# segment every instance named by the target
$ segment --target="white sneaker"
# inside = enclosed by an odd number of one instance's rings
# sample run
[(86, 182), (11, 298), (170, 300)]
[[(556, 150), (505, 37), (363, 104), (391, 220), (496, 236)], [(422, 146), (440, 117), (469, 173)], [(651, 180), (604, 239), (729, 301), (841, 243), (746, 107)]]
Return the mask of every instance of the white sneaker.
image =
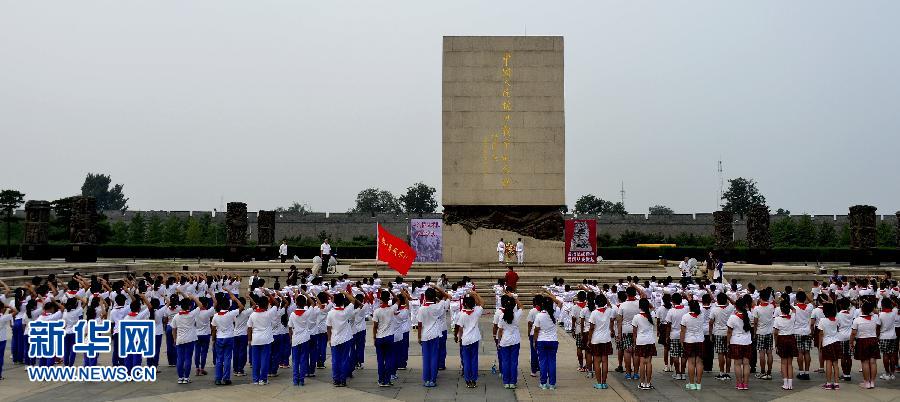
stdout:
[(879, 376), (880, 379), (886, 380), (890, 379), (890, 376), (886, 373), (884, 373)]

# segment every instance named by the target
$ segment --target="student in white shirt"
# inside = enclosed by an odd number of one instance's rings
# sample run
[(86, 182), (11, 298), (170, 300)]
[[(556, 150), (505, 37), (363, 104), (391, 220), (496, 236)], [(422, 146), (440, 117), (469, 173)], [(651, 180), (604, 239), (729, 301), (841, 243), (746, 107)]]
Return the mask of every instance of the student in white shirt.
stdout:
[(672, 295), (672, 307), (668, 312), (665, 321), (670, 323), (669, 347), (671, 359), (675, 372), (672, 376), (673, 379), (682, 380), (686, 379), (685, 371), (686, 361), (683, 357), (684, 353), (684, 349), (681, 340), (681, 320), (689, 311), (682, 302), (682, 297), (680, 293), (676, 293)]
[(505, 244), (502, 238), (501, 238), (497, 245), (496, 252), (497, 250), (498, 256), (498, 262), (502, 264), (505, 260)]
[(254, 312), (253, 299), (249, 299), (250, 304), (247, 304), (248, 300), (243, 297), (238, 297), (238, 301), (244, 306), (235, 318), (234, 339), (233, 367), (232, 371), (235, 376), (245, 376), (244, 368), (247, 362), (249, 349), (247, 333), (247, 323), (251, 314)]
[(355, 313), (351, 322), (352, 336), (351, 369), (362, 369), (364, 363), (366, 332), (366, 319), (371, 309), (372, 303), (367, 300), (362, 293), (353, 295), (360, 304), (360, 308)]
[(589, 349), (592, 356), (594, 367), (593, 369), (596, 381), (594, 389), (608, 389), (607, 379), (608, 373), (608, 359), (612, 352), (612, 340), (615, 334), (613, 325), (616, 315), (615, 311), (610, 306), (607, 298), (604, 294), (600, 293), (595, 297), (595, 309), (588, 318), (590, 331), (589, 336), (590, 342)]
[(194, 358), (194, 362), (197, 376), (203, 376), (208, 374), (205, 368), (211, 341), (211, 335), (210, 322), (212, 317), (215, 313), (215, 309), (213, 308), (211, 299), (204, 297), (200, 297), (198, 305), (199, 311), (196, 317), (197, 335), (198, 338), (195, 345)]
[(796, 319), (794, 333), (797, 340), (797, 344), (799, 352), (798, 361), (799, 379), (806, 380), (810, 379), (809, 374), (811, 359), (810, 351), (812, 347), (811, 324), (811, 318), (815, 305), (807, 303), (807, 296), (805, 292), (801, 290), (796, 293), (795, 298), (796, 302), (794, 305), (795, 309), (794, 314)]
[(639, 313), (634, 315), (631, 321), (631, 325), (635, 341), (634, 354), (638, 359), (638, 377), (641, 381), (638, 388), (644, 390), (654, 389), (652, 382), (652, 358), (657, 355), (655, 344), (656, 339), (655, 332), (655, 327), (653, 323), (650, 300), (643, 298), (638, 301)]
[(717, 304), (710, 309), (710, 330), (715, 351), (718, 355), (719, 374), (715, 378), (723, 381), (731, 379), (730, 373), (731, 369), (731, 360), (727, 358), (729, 346), (727, 339), (727, 331), (728, 333), (727, 321), (732, 314), (734, 309), (725, 293), (720, 292), (716, 296)]
[(5, 357), (4, 357), (7, 340), (7, 335), (10, 331), (13, 322), (18, 312), (13, 306), (7, 306), (0, 300), (0, 380), (2, 380), (3, 364)]
[(291, 357), (293, 381), (293, 386), (304, 386), (307, 372), (309, 368), (309, 361), (310, 331), (315, 324), (320, 310), (315, 306), (307, 306), (307, 300), (318, 303), (318, 299), (314, 298), (308, 298), (302, 295), (298, 295), (295, 299), (295, 310), (289, 314), (288, 328), (291, 341)]
[(524, 243), (523, 243), (521, 238), (519, 238), (517, 243), (516, 244), (516, 249), (517, 263), (519, 264), (523, 264), (524, 262)]
[(499, 320), (498, 339), (498, 343), (500, 358), (501, 378), (506, 389), (514, 389), (517, 387), (518, 369), (518, 361), (521, 339), (519, 324), (522, 314), (522, 305), (519, 299), (510, 297), (503, 307), (503, 313)]
[(460, 352), (463, 369), (463, 376), (469, 389), (477, 387), (478, 372), (478, 354), (481, 334), (478, 322), (483, 312), (483, 302), (479, 295), (472, 290), (462, 299), (463, 309), (457, 320), (454, 331), (454, 341), (460, 344)]
[(897, 332), (895, 329), (898, 325), (898, 313), (890, 298), (886, 297), (881, 299), (881, 305), (882, 309), (878, 315), (880, 323), (879, 347), (883, 357), (883, 363), (885, 371), (879, 378), (886, 380), (891, 380), (895, 379), (895, 372), (897, 364)]
[(683, 353), (687, 368), (688, 382), (685, 389), (694, 390), (702, 390), (702, 377), (703, 371), (702, 356), (704, 340), (704, 328), (709, 326), (707, 322), (702, 315), (700, 305), (696, 300), (691, 300), (688, 305), (689, 313), (683, 315), (680, 321), (681, 331), (679, 335), (683, 349)]
[(816, 324), (819, 331), (819, 340), (821, 359), (824, 363), (826, 381), (822, 388), (833, 390), (838, 390), (840, 387), (837, 381), (839, 374), (838, 361), (842, 354), (842, 347), (839, 338), (839, 327), (836, 318), (837, 311), (833, 303), (825, 303), (822, 308), (822, 318), (818, 319)]
[(331, 346), (332, 360), (332, 378), (334, 387), (345, 387), (347, 378), (352, 370), (351, 360), (352, 336), (352, 320), (356, 308), (361, 305), (354, 297), (342, 289), (340, 294), (334, 296), (335, 307), (327, 314), (326, 320), (328, 340)]
[(87, 305), (84, 299), (73, 296), (67, 299), (65, 303), (65, 310), (62, 315), (62, 319), (65, 325), (64, 328), (65, 333), (63, 357), (63, 364), (70, 367), (74, 365), (76, 355), (73, 349), (75, 341), (75, 327), (77, 323), (82, 316), (83, 312), (81, 305)]
[(252, 369), (252, 382), (256, 385), (266, 385), (268, 382), (269, 367), (271, 359), (271, 348), (274, 341), (273, 330), (273, 320), (281, 318), (276, 316), (277, 308), (268, 306), (270, 301), (268, 297), (259, 297), (257, 303), (257, 307), (248, 319), (247, 328), (248, 342), (251, 346), (250, 356)]
[[(435, 387), (439, 362), (439, 346), (442, 337), (442, 333), (446, 328), (443, 318), (449, 305), (449, 295), (441, 289), (433, 286), (424, 291), (424, 303), (419, 309), (416, 315), (418, 340), (422, 348), (423, 370), (423, 381), (425, 387)], [(440, 301), (437, 300), (440, 295)]]
[(528, 333), (530, 356), (530, 363), (531, 377), (536, 377), (539, 369), (539, 363), (536, 346), (534, 346), (533, 331), (533, 324), (537, 315), (541, 311), (542, 295), (535, 295), (533, 298), (533, 308), (529, 312), (527, 317)]
[[(234, 351), (235, 321), (236, 317), (240, 314), (244, 307), (242, 303), (231, 293), (228, 292), (216, 294), (216, 304), (219, 311), (212, 317), (211, 324), (211, 336), (214, 340), (215, 348), (215, 385), (231, 385), (231, 376), (232, 360)], [(236, 304), (237, 308), (231, 309), (232, 301)]]
[(772, 349), (774, 345), (773, 330), (772, 326), (775, 314), (775, 306), (769, 302), (771, 294), (769, 288), (761, 290), (759, 302), (751, 311), (751, 317), (755, 330), (760, 370), (756, 378), (771, 380), (771, 375), (773, 360)]
[(556, 358), (559, 343), (556, 326), (556, 312), (553, 305), (563, 303), (548, 293), (542, 297), (541, 303), (541, 311), (536, 315), (535, 320), (532, 326), (534, 333), (533, 342), (538, 352), (539, 367), (540, 375), (540, 389), (556, 389)]
[(190, 383), (191, 363), (197, 337), (196, 322), (196, 318), (200, 310), (199, 307), (191, 310), (192, 302), (200, 305), (199, 301), (193, 294), (183, 294), (179, 289), (178, 293), (184, 297), (181, 300), (181, 310), (172, 320), (172, 331), (176, 347), (176, 365), (178, 376), (178, 384), (185, 384)]
[(393, 371), (394, 360), (393, 357), (400, 350), (394, 350), (394, 321), (399, 309), (398, 304), (391, 304), (391, 292), (383, 289), (379, 295), (380, 307), (374, 310), (372, 315), (373, 327), (373, 343), (375, 347), (377, 364), (378, 378), (378, 386), (384, 387), (393, 385), (391, 378)]
[[(327, 355), (327, 326), (326, 321), (327, 315), (335, 305), (329, 301), (329, 293), (323, 289), (326, 288), (319, 286), (321, 290), (314, 294), (319, 299), (319, 311), (317, 321), (311, 332), (310, 357), (311, 361), (307, 377), (315, 377), (315, 369), (325, 369), (325, 362)], [(317, 278), (313, 281), (321, 283), (321, 278)]]
[(747, 299), (742, 297), (737, 300), (735, 304), (735, 312), (727, 321), (729, 345), (729, 358), (733, 361), (736, 383), (737, 381), (736, 389), (741, 390), (749, 390), (749, 360), (751, 356), (752, 340), (750, 319), (749, 317)]
[(411, 328), (411, 322), (413, 318), (410, 317), (409, 302), (409, 294), (404, 288), (401, 293), (396, 295), (395, 304), (398, 305), (398, 310), (394, 319), (394, 343), (392, 347), (393, 354), (392, 369), (392, 377), (396, 376), (396, 370), (406, 370), (408, 362), (409, 348), (409, 339)]
[(780, 305), (780, 315), (774, 318), (773, 325), (773, 330), (775, 341), (776, 352), (781, 360), (781, 364), (780, 368), (783, 379), (782, 389), (787, 390), (793, 389), (792, 385), (793, 375), (793, 359), (799, 355), (794, 334), (795, 318), (792, 314), (792, 308), (787, 298), (783, 299)]
[(861, 362), (864, 380), (860, 385), (863, 389), (871, 389), (875, 387), (875, 376), (877, 373), (877, 364), (876, 360), (880, 358), (878, 343), (878, 335), (880, 331), (880, 323), (878, 315), (874, 314), (875, 303), (871, 301), (863, 303), (861, 310), (862, 314), (853, 321), (850, 339), (850, 343), (852, 350), (855, 346), (854, 353), (854, 357)]

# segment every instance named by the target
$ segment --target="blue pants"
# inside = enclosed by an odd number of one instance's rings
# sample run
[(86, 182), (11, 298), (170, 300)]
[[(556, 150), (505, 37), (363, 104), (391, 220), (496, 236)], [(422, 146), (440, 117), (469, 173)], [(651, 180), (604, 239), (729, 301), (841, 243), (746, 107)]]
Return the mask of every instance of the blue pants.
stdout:
[(215, 374), (215, 380), (230, 380), (231, 376), (231, 370), (232, 356), (234, 348), (234, 338), (217, 338), (215, 348), (216, 353)]
[(205, 369), (210, 343), (210, 335), (198, 335), (198, 338), (196, 342), (196, 347), (194, 359), (195, 368), (200, 369)]
[(290, 359), (292, 352), (292, 347), (291, 343), (290, 334), (282, 334), (282, 346), (280, 356), (279, 363), (283, 365), (290, 365)]
[(478, 354), (480, 342), (475, 342), (471, 344), (460, 346), (460, 351), (463, 368), (463, 376), (467, 382), (473, 381), (477, 381), (478, 377)]
[(365, 343), (366, 331), (362, 331), (353, 335), (353, 340), (354, 344), (353, 349), (353, 361), (354, 365), (360, 365), (364, 363)]
[(166, 356), (168, 365), (173, 367), (176, 363), (176, 350), (175, 341), (172, 335), (172, 330), (171, 326), (166, 326), (165, 331), (166, 345), (167, 351)]
[(27, 365), (36, 365), (37, 361), (37, 360), (38, 359), (29, 357), (27, 353), (30, 347), (29, 343), (30, 344), (28, 336), (24, 336), (24, 346), (25, 350), (23, 355), (24, 363)]
[(331, 347), (332, 375), (333, 381), (337, 383), (345, 383), (348, 376), (352, 370), (350, 358), (351, 359), (352, 340)]
[(268, 376), (272, 343), (269, 344), (261, 345), (251, 345), (252, 382), (266, 381), (268, 380)]
[(533, 336), (529, 335), (530, 362), (530, 368), (532, 374), (539, 372), (539, 362), (537, 350), (536, 346), (533, 343)]
[(284, 337), (281, 335), (273, 335), (273, 341), (270, 354), (269, 371), (267, 372), (271, 375), (277, 374), (280, 362), (284, 344)]
[(248, 354), (247, 335), (239, 335), (234, 337), (233, 368), (234, 372), (243, 373), (247, 360)]
[(309, 352), (310, 340), (292, 347), (291, 351), (292, 357), (292, 363), (293, 385), (303, 385), (306, 374), (309, 364)]
[(147, 359), (147, 366), (159, 367), (160, 356), (162, 345), (162, 334), (154, 335), (155, 348), (155, 352), (154, 356)]
[(195, 341), (176, 345), (176, 366), (178, 378), (189, 378), (191, 371), (192, 354), (193, 354), (195, 346)]
[(499, 347), (500, 355), (500, 363), (503, 384), (517, 384), (518, 358), (519, 356), (520, 344), (514, 344), (514, 345)]
[(98, 361), (99, 355), (92, 358), (88, 357), (86, 353), (83, 359), (83, 365), (86, 367), (91, 367), (96, 366), (98, 365)]
[(23, 324), (22, 319), (17, 319), (13, 321), (12, 332), (12, 339), (11, 352), (13, 363), (24, 363), (24, 359), (26, 350), (25, 341), (25, 327)]
[(307, 365), (306, 376), (308, 377), (312, 375), (315, 375), (316, 365), (318, 357), (318, 337), (315, 335), (310, 335), (310, 339), (307, 343)]
[(142, 354), (129, 354), (124, 357), (123, 360), (124, 365), (127, 369), (130, 374), (132, 368), (136, 367), (141, 365), (142, 358)]
[(540, 383), (543, 384), (556, 385), (556, 361), (558, 345), (558, 341), (538, 341), (537, 344), (539, 361), (540, 377)]
[(0, 377), (2, 377), (4, 358), (5, 360), (5, 349), (7, 341), (0, 341)]
[(423, 382), (436, 382), (438, 367), (438, 353), (439, 345), (441, 341), (440, 337), (425, 341), (421, 343), (423, 364), (422, 373)]
[(393, 354), (395, 353), (394, 348), (393, 335), (381, 338), (376, 338), (374, 343), (376, 352), (378, 379), (379, 384), (387, 384), (391, 382), (390, 376), (394, 373)]
[(394, 361), (393, 370), (395, 375), (398, 367), (402, 368), (406, 368), (408, 363), (409, 347), (409, 332), (404, 332), (402, 338), (395, 342), (394, 349)]
[(319, 366), (324, 366), (326, 360), (327, 334), (325, 333), (315, 335), (317, 338), (316, 344), (317, 348), (316, 361)]
[(446, 363), (447, 351), (446, 346), (448, 337), (448, 333), (446, 330), (442, 332), (440, 339), (441, 340), (438, 347), (438, 369), (446, 369)]
[(63, 362), (65, 366), (73, 366), (75, 362), (76, 353), (72, 350), (75, 343), (75, 332), (70, 334), (65, 334), (64, 341)]
[(112, 336), (112, 352), (111, 361), (113, 366), (120, 366), (124, 365), (124, 360), (122, 356), (119, 356), (118, 349), (118, 343), (119, 335), (114, 333)]

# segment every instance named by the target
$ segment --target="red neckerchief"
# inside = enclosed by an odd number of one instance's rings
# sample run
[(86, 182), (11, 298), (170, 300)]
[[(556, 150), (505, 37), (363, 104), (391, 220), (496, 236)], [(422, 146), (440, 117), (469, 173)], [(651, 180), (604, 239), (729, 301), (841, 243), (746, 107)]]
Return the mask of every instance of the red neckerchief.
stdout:
[(760, 302), (758, 306), (761, 307), (765, 307), (769, 305), (769, 303), (765, 302)]
[(261, 313), (267, 311), (261, 308), (257, 308), (253, 311)]
[(782, 318), (789, 319), (791, 318), (791, 315), (781, 315)]
[(699, 314), (697, 313), (689, 313), (690, 315), (691, 316), (695, 318), (699, 316)]
[(534, 308), (537, 312), (541, 312), (542, 311), (540, 306), (534, 306)]
[(221, 316), (227, 314), (228, 311), (226, 310), (222, 310), (217, 313), (217, 314)]
[(585, 307), (586, 303), (587, 302), (577, 302), (575, 303), (578, 307), (583, 309)]
[(386, 303), (382, 303), (381, 306), (381, 308), (388, 308), (389, 306), (390, 305)]
[(802, 310), (806, 310), (807, 303), (797, 303), (796, 306)]
[(684, 307), (684, 305), (677, 305), (673, 307), (676, 309), (683, 309)]
[(644, 316), (645, 318), (649, 320), (650, 316), (646, 313), (645, 312), (641, 312), (640, 315)]
[(471, 315), (474, 311), (475, 310), (471, 310), (465, 309), (461, 311), (465, 312), (467, 315)]
[(604, 313), (606, 309), (607, 308), (603, 307), (601, 308), (597, 308), (597, 311), (601, 313)]
[(307, 310), (301, 309), (295, 309), (294, 314), (298, 316), (302, 316), (306, 311)]
[(181, 315), (186, 315), (190, 313), (189, 311), (179, 311), (178, 314)]
[(128, 316), (135, 317), (139, 314), (135, 312), (130, 312), (129, 311)]
[(403, 310), (407, 308), (407, 306), (406, 305), (402, 305), (400, 306), (399, 306), (398, 310)]
[(881, 312), (886, 313), (890, 313), (894, 310), (892, 309), (885, 308), (881, 310), (883, 311)]
[(335, 307), (334, 309), (338, 311), (342, 311), (346, 308), (344, 307)]
[(735, 316), (736, 316), (741, 319), (745, 318), (743, 317), (745, 316), (741, 313), (737, 312), (735, 312)]
[(829, 317), (827, 318), (831, 321), (836, 321), (836, 317)]
[(841, 313), (845, 314), (849, 314), (849, 311), (847, 310), (842, 310)]
[(427, 307), (432, 305), (435, 303), (431, 302), (424, 302), (423, 307)]
[(100, 293), (93, 293), (92, 296), (95, 297), (99, 297)]
[(627, 296), (627, 301), (633, 301), (637, 300), (636, 297), (633, 297), (629, 296), (628, 298)]
[(871, 320), (872, 318), (872, 316), (870, 315), (862, 315), (859, 317), (861, 317), (867, 320)]
[(727, 304), (725, 305), (718, 305), (718, 304), (715, 306), (722, 308), (722, 309), (727, 308), (728, 305)]
[(71, 290), (67, 292), (67, 293), (71, 295), (75, 295), (79, 292), (75, 291), (71, 291)]

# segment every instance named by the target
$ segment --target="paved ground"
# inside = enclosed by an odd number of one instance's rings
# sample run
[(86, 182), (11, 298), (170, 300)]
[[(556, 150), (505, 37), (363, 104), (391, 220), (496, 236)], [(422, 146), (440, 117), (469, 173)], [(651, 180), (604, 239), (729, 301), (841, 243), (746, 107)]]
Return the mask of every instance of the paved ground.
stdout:
[[(278, 400), (323, 400), (370, 401), (396, 400), (407, 401), (521, 401), (642, 400), (691, 400), (718, 401), (730, 399), (832, 401), (836, 399), (866, 401), (900, 401), (900, 380), (890, 383), (879, 379), (875, 390), (862, 390), (855, 385), (861, 377), (854, 366), (854, 382), (842, 384), (842, 391), (823, 391), (818, 386), (824, 381), (822, 374), (813, 374), (813, 380), (802, 382), (795, 379), (795, 391), (780, 390), (781, 380), (764, 381), (751, 379), (751, 391), (736, 391), (733, 382), (720, 382), (709, 376), (705, 377), (702, 391), (684, 391), (684, 381), (675, 381), (661, 371), (663, 361), (659, 358), (653, 363), (656, 372), (653, 382), (657, 389), (649, 391), (638, 391), (636, 381), (624, 381), (621, 374), (611, 373), (609, 379), (610, 389), (601, 391), (592, 388), (593, 381), (578, 373), (574, 350), (574, 342), (560, 330), (561, 339), (558, 360), (558, 390), (552, 391), (539, 389), (537, 380), (528, 376), (529, 358), (527, 345), (523, 344), (520, 354), (520, 374), (518, 390), (504, 390), (499, 379), (489, 373), (496, 354), (493, 342), (482, 342), (479, 387), (474, 389), (466, 388), (459, 369), (458, 346), (448, 343), (448, 370), (439, 373), (438, 387), (429, 389), (421, 386), (420, 354), (414, 340), (410, 352), (410, 370), (399, 372), (401, 379), (397, 386), (390, 388), (377, 388), (373, 346), (367, 349), (365, 370), (357, 371), (347, 388), (333, 388), (327, 375), (308, 380), (305, 388), (292, 387), (290, 378), (284, 371), (267, 386), (249, 385), (249, 377), (236, 377), (234, 386), (220, 387), (214, 386), (212, 376), (193, 377), (194, 383), (187, 385), (175, 384), (175, 368), (161, 367), (157, 383), (50, 384), (27, 382), (23, 367), (11, 365), (7, 349), (4, 373), (6, 380), (0, 382), (0, 401), (84, 400), (89, 401), (123, 400), (192, 402), (234, 400), (255, 401)], [(486, 318), (482, 323), (482, 333), (490, 340), (490, 322)]]

